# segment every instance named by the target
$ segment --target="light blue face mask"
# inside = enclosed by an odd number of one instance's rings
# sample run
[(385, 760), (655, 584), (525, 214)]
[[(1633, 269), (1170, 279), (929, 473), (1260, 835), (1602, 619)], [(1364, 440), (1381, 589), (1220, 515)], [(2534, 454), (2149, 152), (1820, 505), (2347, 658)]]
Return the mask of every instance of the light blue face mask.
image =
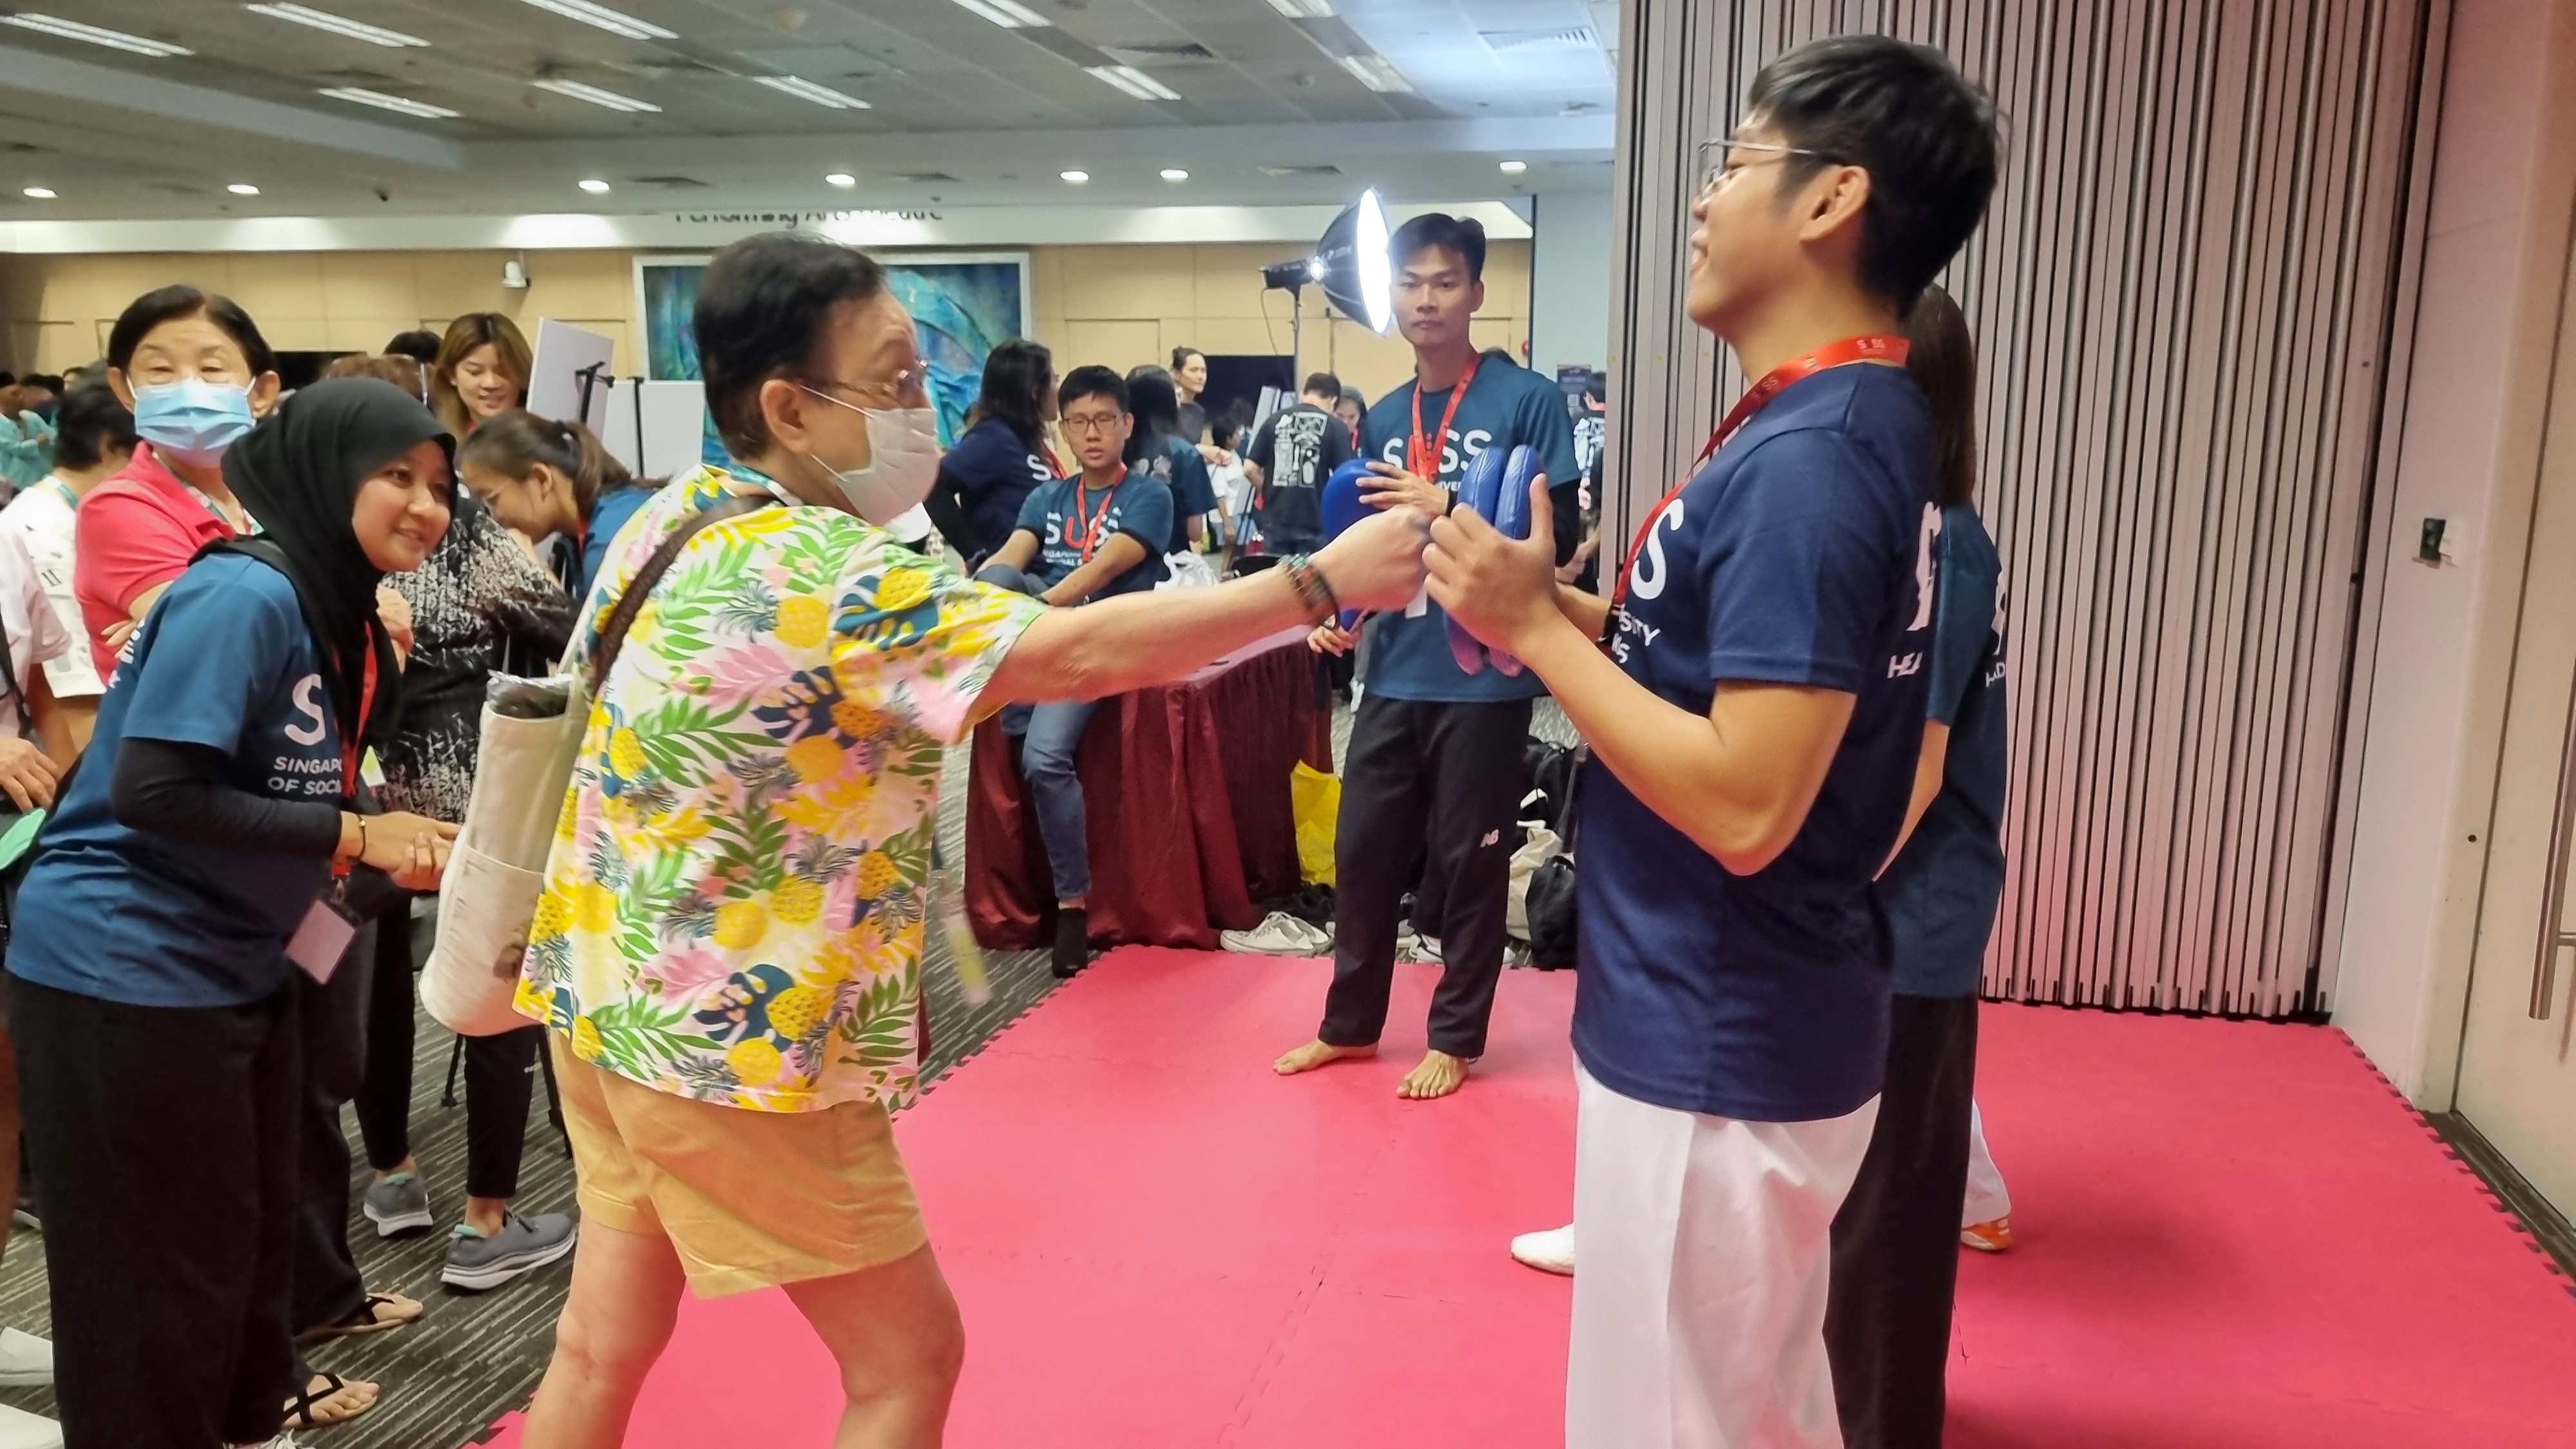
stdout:
[(135, 433), (165, 455), (192, 466), (205, 467), (218, 463), (227, 449), (255, 426), (246, 387), (241, 385), (192, 378), (170, 383), (135, 386)]

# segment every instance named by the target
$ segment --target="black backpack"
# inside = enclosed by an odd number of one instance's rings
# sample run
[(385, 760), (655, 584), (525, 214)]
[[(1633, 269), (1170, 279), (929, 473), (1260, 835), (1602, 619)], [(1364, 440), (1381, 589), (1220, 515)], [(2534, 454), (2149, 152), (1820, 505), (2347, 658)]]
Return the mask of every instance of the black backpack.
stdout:
[(1561, 842), (1560, 851), (1538, 864), (1527, 885), (1524, 905), (1533, 966), (1545, 970), (1574, 969), (1577, 959), (1578, 917), (1575, 806), (1580, 775), (1589, 759), (1588, 745), (1567, 751), (1555, 746), (1565, 765), (1558, 784), (1554, 828)]

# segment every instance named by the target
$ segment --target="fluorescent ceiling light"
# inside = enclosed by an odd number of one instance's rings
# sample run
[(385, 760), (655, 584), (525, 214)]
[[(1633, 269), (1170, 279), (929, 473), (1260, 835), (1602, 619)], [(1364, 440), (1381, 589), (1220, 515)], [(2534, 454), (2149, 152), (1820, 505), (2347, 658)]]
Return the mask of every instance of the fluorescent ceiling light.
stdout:
[(610, 183), (603, 179), (593, 178), (584, 178), (577, 182), (577, 187), (585, 193), (596, 194), (607, 193), (612, 189)]
[(1128, 95), (1141, 100), (1156, 101), (1176, 101), (1182, 99), (1178, 94), (1138, 68), (1126, 65), (1085, 67), (1088, 73)]
[(753, 80), (772, 89), (832, 109), (870, 109), (872, 103), (796, 76), (755, 76)]
[(560, 79), (542, 79), (531, 82), (536, 88), (605, 108), (623, 112), (659, 112), (662, 108), (651, 103), (576, 81)]
[(1077, 169), (1070, 169), (1060, 172), (1060, 177), (1064, 182), (1077, 184), (1086, 183), (1090, 180), (1089, 172)]
[(523, 0), (527, 4), (610, 32), (629, 39), (669, 40), (678, 38), (676, 32), (587, 0)]
[(388, 48), (427, 47), (431, 43), (417, 37), (298, 4), (253, 3), (245, 6), (247, 10), (270, 18), (296, 23), (356, 40)]
[(1284, 16), (1293, 19), (1312, 19), (1331, 18), (1335, 13), (1327, 0), (1268, 0), (1272, 7)]
[(157, 58), (192, 55), (188, 48), (167, 42), (38, 13), (27, 12), (0, 17), (0, 22), (55, 36)]
[(328, 97), (378, 108), (417, 118), (432, 119), (456, 118), (460, 113), (451, 109), (367, 89), (351, 87), (322, 88), (319, 93)]
[(988, 21), (1004, 28), (1039, 28), (1051, 26), (1051, 21), (1016, 0), (953, 0), (959, 6)]
[(231, 194), (238, 196), (251, 197), (261, 195), (261, 189), (255, 184), (237, 182), (229, 184), (226, 189)]
[(1187, 170), (1178, 168), (1165, 168), (1160, 173), (1161, 179), (1170, 182), (1181, 182), (1189, 179), (1190, 174)]
[(1339, 63), (1369, 89), (1381, 93), (1413, 91), (1413, 85), (1392, 63), (1378, 54), (1339, 57)]
[(856, 185), (856, 179), (854, 175), (844, 172), (834, 172), (826, 175), (825, 179), (827, 183), (836, 187), (849, 187)]
[(22, 195), (30, 199), (45, 200), (56, 199), (57, 193), (52, 189), (41, 186), (29, 186), (22, 189)]
[(1505, 160), (1499, 163), (1499, 168), (1502, 173), (1515, 175), (1524, 173), (1528, 169), (1526, 162), (1518, 160)]

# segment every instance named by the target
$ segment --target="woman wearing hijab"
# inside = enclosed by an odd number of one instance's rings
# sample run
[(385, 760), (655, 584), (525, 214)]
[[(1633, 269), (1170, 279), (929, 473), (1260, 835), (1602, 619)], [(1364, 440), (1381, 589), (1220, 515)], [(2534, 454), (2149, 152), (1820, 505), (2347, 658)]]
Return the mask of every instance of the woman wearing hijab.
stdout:
[(339, 379), (304, 390), (225, 454), (223, 479), (263, 523), (263, 539), (210, 547), (175, 581), (144, 624), (104, 698), (91, 747), (37, 849), (16, 904), (7, 966), (31, 1157), (46, 1189), (57, 1390), (68, 1449), (182, 1449), (271, 1443), (297, 1390), (290, 1307), (302, 1087), (295, 973), (327, 974), (346, 952), (353, 929), (338, 907), (352, 866), (381, 869), (407, 890), (436, 886), (454, 828), (416, 815), (356, 813), (359, 755), (397, 714), (394, 650), (375, 609), (382, 575), (418, 568), (449, 525), (451, 439), (420, 402), (375, 379)]

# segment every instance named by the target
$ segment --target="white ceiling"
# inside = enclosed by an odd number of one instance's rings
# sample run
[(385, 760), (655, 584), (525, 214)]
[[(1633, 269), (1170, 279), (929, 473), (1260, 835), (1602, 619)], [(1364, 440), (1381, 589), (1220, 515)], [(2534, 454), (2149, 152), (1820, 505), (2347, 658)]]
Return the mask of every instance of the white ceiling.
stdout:
[[(429, 42), (393, 49), (256, 14), (232, 0), (19, 0), (0, 0), (0, 13), (35, 11), (185, 47), (190, 55), (146, 56), (0, 24), (0, 220), (545, 211), (643, 212), (725, 206), (1288, 204), (1339, 200), (1367, 182), (1397, 198), (1462, 199), (1608, 187), (1616, 0), (1330, 0), (1328, 17), (1290, 20), (1269, 0), (1021, 0), (1050, 25), (1005, 29), (948, 0), (601, 0), (677, 38), (628, 40), (520, 0), (309, 0), (311, 8)], [(455, 118), (416, 119), (321, 96), (327, 87), (360, 87), (456, 111)], [(760, 84), (759, 76), (799, 78), (866, 101), (867, 109), (829, 109)], [(572, 81), (660, 108), (623, 114), (538, 88), (538, 80)], [(1131, 65), (1179, 99), (1138, 99), (1086, 72), (1097, 65)], [(1375, 55), (1414, 89), (1373, 91), (1338, 58)], [(575, 189), (585, 176), (610, 182), (605, 196)], [(1057, 179), (1067, 167), (1091, 173), (1081, 187)], [(24, 199), (29, 185), (53, 188), (54, 200)], [(256, 198), (227, 194), (233, 182), (259, 186)], [(858, 178), (850, 188), (823, 182), (835, 170)]]

